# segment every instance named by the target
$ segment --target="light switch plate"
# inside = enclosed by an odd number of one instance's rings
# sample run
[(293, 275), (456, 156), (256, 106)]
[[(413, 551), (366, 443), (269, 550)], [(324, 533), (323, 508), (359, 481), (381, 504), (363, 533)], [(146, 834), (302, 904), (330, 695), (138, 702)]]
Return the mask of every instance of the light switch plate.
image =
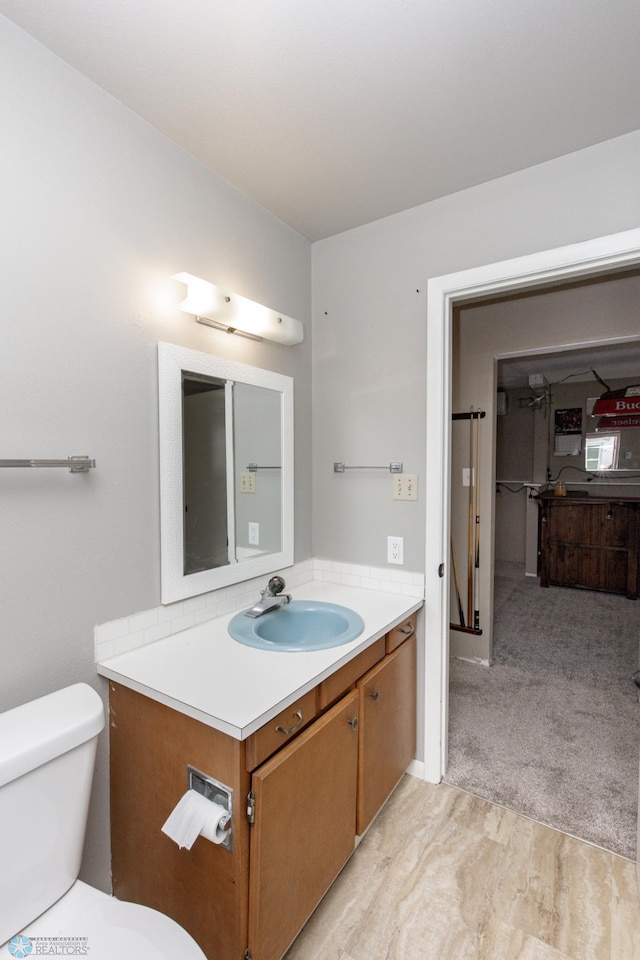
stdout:
[(475, 486), (475, 468), (463, 467), (462, 470), (462, 485), (465, 487), (470, 487), (470, 481), (472, 486)]
[(240, 475), (240, 489), (241, 493), (252, 494), (256, 492), (256, 476), (255, 472), (242, 472)]
[(393, 492), (392, 496), (394, 500), (417, 500), (418, 478), (418, 474), (412, 474), (403, 473), (392, 476), (392, 488)]

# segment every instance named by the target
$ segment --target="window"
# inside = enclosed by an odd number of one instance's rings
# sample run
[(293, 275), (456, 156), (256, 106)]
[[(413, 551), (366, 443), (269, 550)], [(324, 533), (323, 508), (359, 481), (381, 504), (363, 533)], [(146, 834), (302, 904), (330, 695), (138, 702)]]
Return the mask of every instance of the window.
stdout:
[(618, 463), (620, 432), (612, 432), (607, 434), (595, 433), (586, 435), (585, 465), (586, 471), (595, 472), (618, 469)]

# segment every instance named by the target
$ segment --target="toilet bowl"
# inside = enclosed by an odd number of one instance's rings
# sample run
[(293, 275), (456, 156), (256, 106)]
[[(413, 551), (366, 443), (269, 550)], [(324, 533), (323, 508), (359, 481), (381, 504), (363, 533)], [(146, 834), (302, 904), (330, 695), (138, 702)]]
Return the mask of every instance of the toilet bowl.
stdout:
[[(24, 956), (53, 953), (66, 956), (86, 956), (91, 960), (178, 960), (207, 960), (202, 951), (182, 927), (162, 913), (147, 907), (118, 900), (76, 879), (70, 890), (39, 918), (25, 927), (7, 946), (15, 958), (22, 946)], [(0, 955), (6, 955), (0, 947)]]
[(207, 960), (204, 954), (189, 934), (172, 919), (146, 906), (120, 901), (78, 880), (98, 735), (105, 724), (101, 698), (88, 684), (77, 684), (0, 714), (0, 936), (0, 955), (21, 959), (36, 955), (86, 956), (93, 960)]

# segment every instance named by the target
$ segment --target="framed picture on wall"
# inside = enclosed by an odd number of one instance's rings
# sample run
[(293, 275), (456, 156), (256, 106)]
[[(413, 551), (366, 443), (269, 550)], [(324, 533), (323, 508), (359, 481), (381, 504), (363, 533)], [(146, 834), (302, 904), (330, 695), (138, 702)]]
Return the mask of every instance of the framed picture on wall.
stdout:
[(554, 455), (559, 456), (575, 456), (581, 454), (582, 444), (582, 426), (583, 412), (581, 407), (556, 409), (554, 415)]

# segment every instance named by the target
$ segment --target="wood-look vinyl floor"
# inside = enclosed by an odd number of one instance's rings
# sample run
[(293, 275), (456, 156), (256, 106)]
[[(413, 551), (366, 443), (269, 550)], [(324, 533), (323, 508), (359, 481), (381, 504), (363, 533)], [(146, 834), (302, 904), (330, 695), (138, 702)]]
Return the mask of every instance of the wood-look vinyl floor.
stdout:
[(540, 824), (446, 784), (432, 785), (406, 775), (287, 954), (285, 960), (640, 960), (640, 906), (635, 863)]

